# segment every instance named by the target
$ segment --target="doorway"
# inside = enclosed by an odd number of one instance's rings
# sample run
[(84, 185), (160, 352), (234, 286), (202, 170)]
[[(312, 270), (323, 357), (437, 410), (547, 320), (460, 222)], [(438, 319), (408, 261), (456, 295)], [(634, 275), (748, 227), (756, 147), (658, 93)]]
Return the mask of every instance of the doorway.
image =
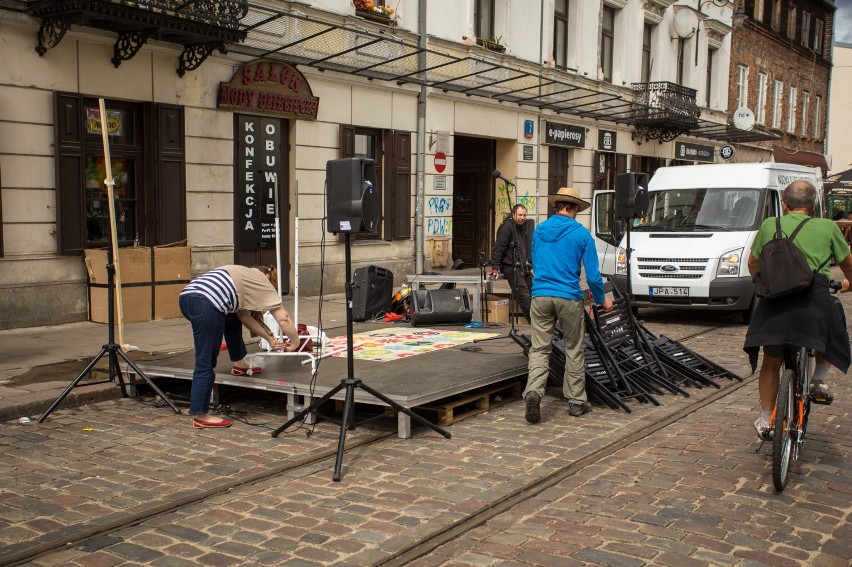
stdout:
[(489, 222), (493, 208), (494, 194), (494, 181), (491, 175), (495, 165), (496, 142), (490, 139), (455, 136), (455, 160), (453, 182), (452, 249), (451, 258), (464, 260), (466, 267), (478, 267), (478, 252), (489, 253), (494, 236)]
[[(558, 192), (559, 188), (568, 186), (568, 165), (569, 152), (566, 148), (550, 146), (548, 154), (548, 195), (554, 195)], [(547, 215), (548, 219), (555, 212), (548, 206)]]
[[(290, 214), (288, 167), (289, 129), (287, 120), (265, 117), (238, 115), (236, 119), (236, 141), (234, 203), (234, 225), (235, 263), (247, 266), (258, 265), (277, 266), (281, 274), (282, 288), (279, 293), (289, 293), (289, 248)], [(276, 259), (276, 215), (279, 223), (278, 232), (281, 238), (281, 257)]]

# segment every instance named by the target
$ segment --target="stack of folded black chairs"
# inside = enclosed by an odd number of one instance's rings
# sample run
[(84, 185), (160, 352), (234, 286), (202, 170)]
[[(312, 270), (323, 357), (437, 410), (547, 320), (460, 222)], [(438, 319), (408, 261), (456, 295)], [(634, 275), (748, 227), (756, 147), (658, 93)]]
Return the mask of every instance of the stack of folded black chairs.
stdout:
[[(741, 380), (738, 376), (663, 335), (656, 337), (636, 320), (628, 301), (611, 283), (606, 283), (606, 291), (613, 294), (613, 309), (606, 313), (594, 306), (584, 313), (586, 334), (584, 343), (586, 386), (588, 398), (594, 403), (630, 412), (629, 401), (659, 405), (656, 397), (668, 393), (690, 396), (683, 388), (711, 386), (719, 388), (718, 379)], [(562, 386), (565, 360), (565, 351), (561, 331), (558, 326), (553, 341), (549, 366), (550, 370), (548, 383), (554, 386)], [(526, 356), (532, 343), (527, 336), (514, 332), (510, 335), (523, 349)]]

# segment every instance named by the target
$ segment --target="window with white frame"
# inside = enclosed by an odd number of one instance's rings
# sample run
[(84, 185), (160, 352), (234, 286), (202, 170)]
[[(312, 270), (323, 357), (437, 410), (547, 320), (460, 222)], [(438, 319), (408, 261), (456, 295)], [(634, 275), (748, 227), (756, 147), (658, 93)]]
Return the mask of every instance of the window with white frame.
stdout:
[(815, 97), (814, 114), (814, 124), (813, 137), (819, 139), (823, 137), (821, 126), (821, 107), (822, 97), (818, 95)]
[(603, 75), (603, 80), (607, 82), (612, 82), (613, 66), (614, 40), (615, 18), (615, 9), (608, 6), (603, 6), (602, 11), (602, 19), (600, 47), (600, 64)]
[(773, 103), (773, 110), (772, 127), (777, 129), (780, 128), (782, 107), (783, 82), (779, 80), (774, 80)]
[(822, 53), (823, 37), (823, 30), (824, 26), (823, 21), (819, 19), (814, 19), (814, 33), (812, 46), (813, 50), (817, 53)]
[(736, 108), (738, 109), (747, 106), (748, 82), (748, 67), (742, 65), (738, 65), (737, 91), (736, 102)]
[(773, 30), (780, 32), (781, 28), (781, 12), (782, 0), (770, 0), (771, 4), (771, 26)]
[(654, 25), (645, 21), (643, 28), (642, 56), (641, 67), (641, 81), (646, 83), (650, 82), (651, 62), (652, 33)]
[(791, 85), (788, 92), (788, 116), (787, 131), (791, 133), (795, 133), (797, 102), (797, 87)]
[(810, 30), (811, 16), (809, 12), (803, 11), (802, 13), (801, 36), (800, 40), (803, 45), (809, 45)]
[(801, 131), (801, 135), (804, 137), (808, 136), (808, 125), (809, 111), (810, 93), (806, 91), (803, 91), (802, 98), (802, 112)]
[(568, 0), (556, 0), (554, 10), (554, 29), (553, 52), (554, 63), (557, 67), (564, 68), (568, 68), (568, 48), (569, 4)]
[(716, 60), (717, 59), (716, 54), (717, 50), (712, 48), (708, 50), (708, 54), (705, 87), (705, 98), (706, 106), (709, 108), (711, 104), (711, 95), (714, 84), (714, 80), (713, 73)]
[(790, 39), (795, 39), (796, 30), (797, 10), (795, 5), (791, 2), (789, 6), (787, 25), (787, 37)]
[(766, 113), (765, 110), (767, 94), (767, 81), (768, 77), (766, 73), (762, 72), (758, 74), (758, 80), (757, 99), (755, 113), (755, 119), (758, 124), (765, 124)]

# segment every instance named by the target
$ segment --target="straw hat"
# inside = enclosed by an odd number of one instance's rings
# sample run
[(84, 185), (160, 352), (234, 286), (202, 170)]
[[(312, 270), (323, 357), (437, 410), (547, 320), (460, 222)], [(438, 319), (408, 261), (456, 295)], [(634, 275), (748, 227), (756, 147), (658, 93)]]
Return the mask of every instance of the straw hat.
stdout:
[(579, 205), (578, 212), (582, 212), (591, 207), (591, 203), (587, 201), (580, 199), (578, 191), (572, 187), (561, 187), (556, 194), (548, 196), (548, 202), (551, 207), (555, 207), (556, 202), (562, 201)]

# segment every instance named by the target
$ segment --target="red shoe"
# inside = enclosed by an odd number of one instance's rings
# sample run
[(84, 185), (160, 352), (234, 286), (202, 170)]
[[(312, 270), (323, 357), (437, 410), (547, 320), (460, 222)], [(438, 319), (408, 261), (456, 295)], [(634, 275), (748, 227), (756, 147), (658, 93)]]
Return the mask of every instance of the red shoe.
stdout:
[(231, 373), (236, 376), (253, 375), (258, 374), (262, 372), (262, 367), (242, 368), (233, 365)]
[(196, 418), (193, 418), (193, 428), (226, 428), (232, 425), (231, 421), (227, 419), (223, 419), (216, 422), (202, 421)]

